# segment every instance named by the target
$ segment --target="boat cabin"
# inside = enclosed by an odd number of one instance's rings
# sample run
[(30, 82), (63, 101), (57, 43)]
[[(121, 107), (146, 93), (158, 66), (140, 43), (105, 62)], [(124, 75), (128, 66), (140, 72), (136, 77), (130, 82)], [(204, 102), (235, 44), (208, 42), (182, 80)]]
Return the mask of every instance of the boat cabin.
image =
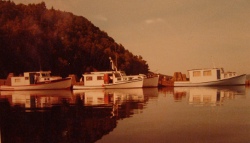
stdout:
[(213, 68), (209, 69), (198, 69), (188, 70), (189, 78), (190, 82), (206, 82), (219, 80), (229, 78), (236, 76), (236, 73), (234, 72), (224, 72), (224, 69), (222, 68)]
[(51, 71), (39, 71), (37, 72), (28, 72), (28, 74), (34, 75), (38, 77), (37, 82), (44, 82), (56, 80), (61, 79), (63, 78), (60, 76), (51, 76)]
[(24, 75), (22, 76), (15, 76), (11, 77), (11, 86), (26, 85), (34, 84), (38, 83), (51, 81), (53, 80), (62, 79), (62, 77), (56, 76), (51, 76), (51, 71), (38, 71), (36, 72), (24, 72)]
[(122, 81), (124, 81), (123, 76), (127, 75), (124, 73), (126, 72), (120, 71), (108, 71), (104, 72), (92, 72), (88, 74), (83, 74), (84, 85), (87, 86), (102, 86), (103, 84), (116, 83)]

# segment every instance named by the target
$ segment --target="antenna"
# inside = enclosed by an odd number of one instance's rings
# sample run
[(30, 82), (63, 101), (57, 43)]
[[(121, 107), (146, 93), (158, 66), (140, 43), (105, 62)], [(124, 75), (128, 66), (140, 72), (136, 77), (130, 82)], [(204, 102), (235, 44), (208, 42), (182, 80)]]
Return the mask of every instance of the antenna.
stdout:
[(116, 68), (116, 72), (117, 70), (117, 46), (115, 46), (115, 56), (116, 60), (115, 58), (116, 62), (115, 64)]

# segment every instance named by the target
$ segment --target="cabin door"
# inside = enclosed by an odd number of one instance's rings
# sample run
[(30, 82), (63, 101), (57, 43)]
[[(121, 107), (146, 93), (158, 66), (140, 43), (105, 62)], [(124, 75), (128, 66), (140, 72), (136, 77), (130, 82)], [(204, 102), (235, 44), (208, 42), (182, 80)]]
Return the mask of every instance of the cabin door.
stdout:
[(222, 78), (220, 76), (220, 70), (217, 70), (217, 79), (218, 79)]
[(30, 73), (29, 75), (30, 79), (29, 77), (30, 81), (30, 84), (35, 84), (35, 74), (34, 73)]

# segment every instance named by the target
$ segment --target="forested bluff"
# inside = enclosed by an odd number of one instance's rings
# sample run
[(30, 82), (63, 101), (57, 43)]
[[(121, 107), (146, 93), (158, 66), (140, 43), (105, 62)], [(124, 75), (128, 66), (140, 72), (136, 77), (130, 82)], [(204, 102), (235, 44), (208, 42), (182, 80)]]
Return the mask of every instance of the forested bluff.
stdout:
[(65, 12), (51, 8), (49, 10), (44, 2), (37, 4), (28, 4), (30, 5), (18, 4), (18, 5), (13, 2), (0, 0), (0, 78), (6, 78), (9, 73), (21, 74), (22, 73), (28, 71), (51, 70), (53, 74), (57, 75), (66, 76), (70, 74), (75, 74), (80, 77), (82, 73), (93, 71), (103, 71), (110, 70), (110, 65), (109, 56), (115, 61), (117, 60), (118, 69), (124, 71), (128, 74), (147, 74), (149, 71), (149, 67), (146, 61), (140, 56), (134, 55), (120, 44), (116, 43), (114, 39), (108, 36), (106, 32), (102, 31), (88, 20), (82, 16), (76, 16), (69, 12)]

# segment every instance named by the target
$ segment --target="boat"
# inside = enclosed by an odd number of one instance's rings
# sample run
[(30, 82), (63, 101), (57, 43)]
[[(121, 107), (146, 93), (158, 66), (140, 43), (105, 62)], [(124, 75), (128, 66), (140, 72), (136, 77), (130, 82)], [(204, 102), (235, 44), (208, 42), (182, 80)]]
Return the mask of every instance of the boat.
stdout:
[(125, 72), (117, 70), (117, 68), (114, 64), (111, 58), (110, 57), (110, 61), (112, 68), (112, 70), (110, 71), (105, 71), (93, 72), (82, 74), (82, 78), (83, 84), (77, 84), (73, 85), (73, 89), (79, 90), (86, 89), (107, 89), (112, 88), (110, 89), (117, 88), (142, 88), (143, 86), (143, 80), (142, 76), (138, 76), (137, 78), (134, 78), (134, 76), (127, 76)]
[(88, 73), (81, 75), (83, 76), (82, 78), (84, 82), (84, 84), (77, 84), (73, 85), (73, 89), (97, 89), (116, 88), (141, 88), (143, 85), (143, 79), (129, 79), (129, 78), (125, 76), (125, 72), (121, 71), (104, 71), (102, 72), (94, 72)]
[[(136, 77), (144, 79), (143, 80), (143, 87), (158, 87), (159, 80), (159, 76), (157, 75), (151, 75), (147, 76), (143, 74), (138, 74), (140, 75)], [(134, 78), (136, 76), (135, 74)]]
[(153, 76), (151, 77), (145, 77), (143, 83), (143, 87), (158, 87), (159, 81), (159, 76)]
[(138, 75), (134, 75), (124, 76), (124, 79), (126, 76), (126, 78), (131, 80), (131, 79), (135, 80), (136, 79), (143, 79), (143, 87), (158, 87), (159, 80), (159, 76), (157, 75), (147, 76), (144, 74), (140, 74)]
[[(198, 69), (188, 70), (189, 78), (189, 80), (188, 81), (186, 77), (179, 73), (176, 79), (176, 75), (172, 85), (173, 86), (219, 86), (238, 85), (245, 85), (246, 78), (246, 74), (237, 75), (235, 72), (224, 72), (224, 69), (222, 68), (209, 68), (207, 69)], [(185, 78), (180, 78), (180, 77), (184, 77)]]
[(10, 82), (0, 86), (0, 90), (33, 90), (58, 89), (70, 89), (71, 87), (71, 78), (64, 78), (57, 76), (50, 76), (51, 71), (39, 71), (35, 72), (24, 72), (24, 75), (22, 76), (14, 76), (8, 77), (7, 81), (11, 81)]

